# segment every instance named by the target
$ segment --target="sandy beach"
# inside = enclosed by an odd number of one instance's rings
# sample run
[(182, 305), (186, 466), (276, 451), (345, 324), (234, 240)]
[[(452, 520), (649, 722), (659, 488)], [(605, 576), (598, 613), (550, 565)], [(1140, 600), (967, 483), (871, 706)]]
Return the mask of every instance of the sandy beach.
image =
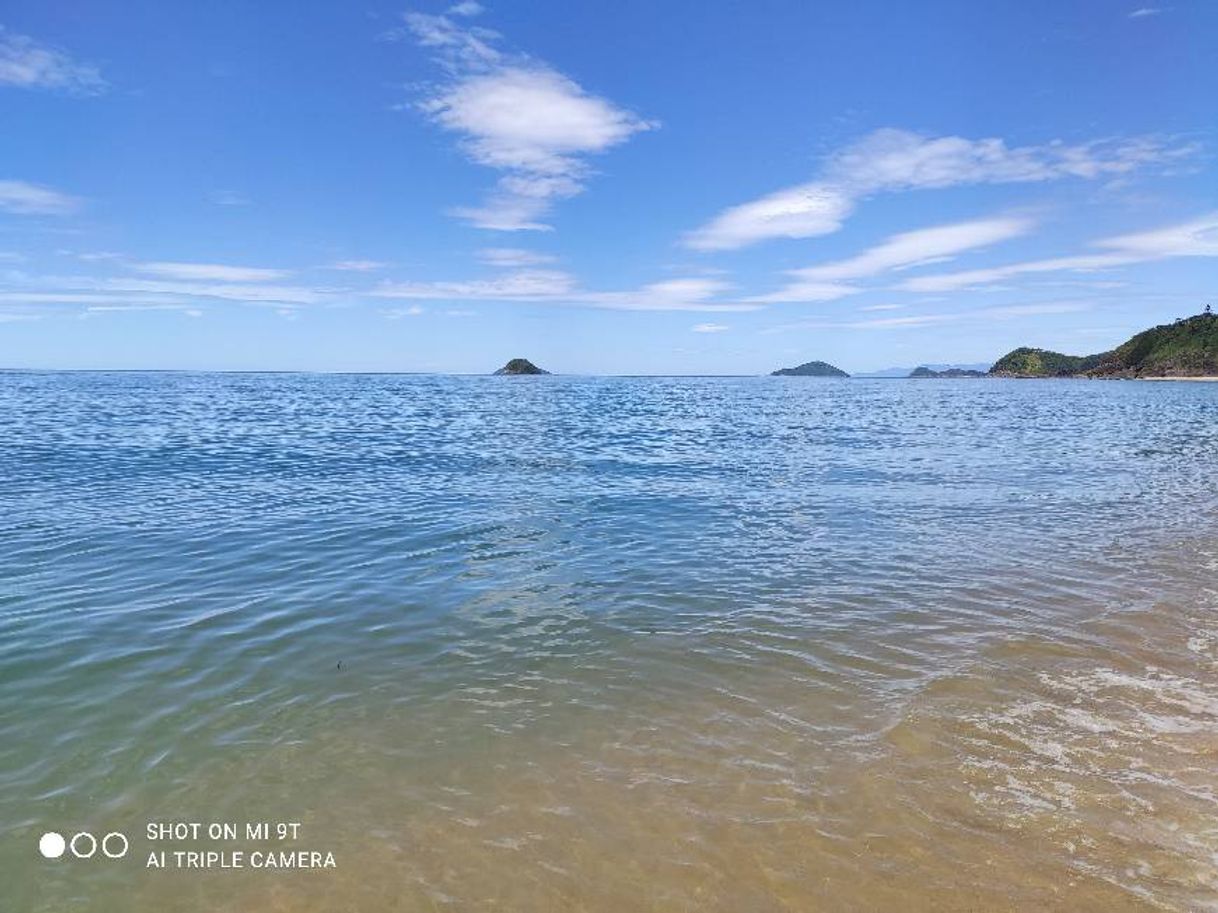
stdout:
[(1151, 381), (1183, 381), (1206, 382), (1218, 382), (1218, 376), (1197, 376), (1193, 377), (1180, 376), (1176, 377), (1143, 377), (1137, 379)]

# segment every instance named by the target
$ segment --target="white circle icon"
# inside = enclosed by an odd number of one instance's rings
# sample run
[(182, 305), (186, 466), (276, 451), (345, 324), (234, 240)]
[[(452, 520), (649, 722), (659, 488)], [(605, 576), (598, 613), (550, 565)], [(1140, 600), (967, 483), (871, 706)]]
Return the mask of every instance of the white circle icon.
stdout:
[[(119, 859), (125, 857), (129, 848), (128, 840), (124, 834), (117, 832), (112, 832), (105, 835), (101, 844), (103, 854), (108, 858), (113, 859)], [(112, 838), (116, 838), (122, 842), (121, 850), (111, 847)]]
[[(81, 859), (87, 859), (92, 857), (95, 853), (97, 849), (97, 840), (93, 835), (87, 832), (80, 832), (72, 837), (69, 845), (72, 852), (75, 857)], [(77, 845), (81, 838), (86, 838), (89, 842), (89, 847), (88, 852), (83, 852)]]
[(66, 848), (66, 843), (64, 837), (60, 834), (56, 832), (47, 832), (42, 835), (39, 841), (39, 850), (42, 856), (49, 859), (53, 859), (61, 857), (64, 853)]

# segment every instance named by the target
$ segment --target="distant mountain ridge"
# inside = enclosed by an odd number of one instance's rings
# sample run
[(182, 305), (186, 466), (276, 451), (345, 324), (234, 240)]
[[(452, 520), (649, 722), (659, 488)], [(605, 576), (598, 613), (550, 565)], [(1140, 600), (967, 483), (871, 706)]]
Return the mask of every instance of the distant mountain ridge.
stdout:
[(956, 370), (969, 371), (976, 371), (984, 374), (988, 372), (991, 367), (992, 362), (982, 363), (921, 363), (917, 365), (908, 367), (894, 367), (877, 370), (855, 373), (854, 377), (893, 378), (908, 378), (917, 370), (923, 368), (936, 372), (944, 372)]
[(848, 373), (834, 366), (823, 361), (810, 361), (794, 367), (781, 369), (773, 371), (771, 376), (800, 376), (823, 377), (850, 377)]
[(1111, 351), (1085, 356), (1073, 356), (1042, 349), (1023, 347), (1016, 349), (1000, 358), (990, 370), (990, 376), (1027, 378), (1050, 377), (1068, 377), (1117, 378), (1218, 376), (1218, 317), (1208, 305), (1203, 313), (1143, 331)]
[(980, 370), (960, 368), (949, 368), (942, 370), (935, 370), (925, 366), (920, 366), (909, 373), (908, 377), (918, 379), (941, 379), (964, 378), (980, 378), (988, 376), (988, 371)]

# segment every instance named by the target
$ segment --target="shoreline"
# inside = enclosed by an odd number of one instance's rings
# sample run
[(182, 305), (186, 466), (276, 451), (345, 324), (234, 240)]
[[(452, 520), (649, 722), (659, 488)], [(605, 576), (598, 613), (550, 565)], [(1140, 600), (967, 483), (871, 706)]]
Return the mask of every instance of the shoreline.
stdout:
[(1160, 382), (1165, 381), (1182, 381), (1205, 382), (1218, 382), (1218, 376), (1213, 376), (1208, 375), (1204, 376), (1162, 376), (1146, 377), (1136, 378), (1140, 380)]

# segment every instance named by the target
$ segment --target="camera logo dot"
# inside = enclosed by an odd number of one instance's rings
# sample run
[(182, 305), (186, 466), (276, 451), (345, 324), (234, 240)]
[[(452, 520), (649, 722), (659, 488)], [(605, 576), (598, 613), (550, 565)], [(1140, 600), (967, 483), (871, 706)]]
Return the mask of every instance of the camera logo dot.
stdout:
[(42, 835), (39, 841), (39, 850), (42, 856), (48, 859), (55, 859), (60, 857), (64, 854), (66, 847), (66, 843), (64, 837), (60, 834), (56, 832), (47, 832)]

